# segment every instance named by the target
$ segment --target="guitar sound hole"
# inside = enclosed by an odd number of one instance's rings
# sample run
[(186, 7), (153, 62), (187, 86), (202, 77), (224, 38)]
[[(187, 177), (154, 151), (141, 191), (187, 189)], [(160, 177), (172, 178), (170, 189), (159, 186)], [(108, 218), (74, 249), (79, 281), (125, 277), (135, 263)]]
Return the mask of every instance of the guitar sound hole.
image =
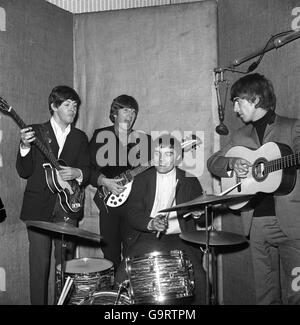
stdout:
[(252, 169), (252, 175), (254, 179), (258, 182), (261, 182), (265, 180), (268, 175), (266, 168), (266, 166), (267, 160), (264, 158), (258, 158), (254, 163)]

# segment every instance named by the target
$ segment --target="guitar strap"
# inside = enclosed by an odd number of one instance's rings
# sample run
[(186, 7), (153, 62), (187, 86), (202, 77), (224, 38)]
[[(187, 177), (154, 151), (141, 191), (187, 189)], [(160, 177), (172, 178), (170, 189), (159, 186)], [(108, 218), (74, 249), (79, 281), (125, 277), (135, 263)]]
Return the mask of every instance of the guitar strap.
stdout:
[(49, 136), (49, 131), (47, 129), (45, 124), (40, 124), (38, 127), (39, 130), (41, 134), (42, 140), (44, 144), (47, 148), (50, 153), (54, 158), (56, 161), (56, 158), (51, 148), (50, 144), (52, 141), (52, 140)]

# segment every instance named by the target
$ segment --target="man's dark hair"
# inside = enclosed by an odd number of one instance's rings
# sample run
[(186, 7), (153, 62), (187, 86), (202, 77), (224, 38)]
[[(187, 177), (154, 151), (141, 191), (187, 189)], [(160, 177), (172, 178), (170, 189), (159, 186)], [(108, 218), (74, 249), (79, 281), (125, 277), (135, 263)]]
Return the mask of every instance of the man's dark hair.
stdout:
[(181, 162), (182, 155), (182, 151), (181, 142), (173, 135), (169, 133), (162, 133), (155, 139), (153, 139), (153, 151), (154, 153), (154, 149), (158, 147), (164, 148), (165, 147), (170, 147), (170, 148), (175, 150), (176, 152), (177, 157)]
[(139, 109), (138, 103), (137, 103), (136, 99), (131, 96), (124, 94), (119, 96), (114, 99), (111, 105), (110, 114), (110, 119), (114, 124), (115, 120), (115, 116), (113, 115), (116, 115), (118, 110), (124, 108), (130, 108), (135, 110), (136, 116), (137, 117)]
[(59, 107), (63, 102), (69, 99), (76, 102), (77, 104), (77, 108), (78, 110), (81, 103), (81, 102), (80, 98), (76, 91), (72, 88), (68, 86), (55, 86), (57, 87), (53, 88), (49, 96), (48, 102), (50, 114), (53, 115), (53, 111), (50, 104), (54, 104), (55, 107)]
[(255, 98), (259, 96), (259, 101), (255, 107), (260, 107), (266, 110), (275, 110), (276, 106), (276, 98), (273, 86), (270, 80), (269, 80), (264, 76), (255, 72), (254, 74), (250, 74), (243, 77), (239, 79), (232, 85), (231, 90), (231, 102), (237, 97), (248, 100), (249, 101), (254, 102)]

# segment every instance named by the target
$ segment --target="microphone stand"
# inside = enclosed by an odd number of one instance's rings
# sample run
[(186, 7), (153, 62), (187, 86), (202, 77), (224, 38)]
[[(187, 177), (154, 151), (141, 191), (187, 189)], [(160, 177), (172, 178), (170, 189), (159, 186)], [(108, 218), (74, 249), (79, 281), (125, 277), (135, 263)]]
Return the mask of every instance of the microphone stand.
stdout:
[(215, 74), (215, 79), (214, 83), (216, 92), (218, 109), (218, 112), (220, 124), (215, 129), (218, 134), (223, 135), (227, 135), (229, 132), (228, 128), (227, 128), (223, 122), (225, 117), (225, 106), (223, 106), (222, 105), (220, 93), (220, 84), (225, 83), (226, 87), (226, 89), (224, 101), (224, 105), (226, 104), (227, 95), (228, 93), (229, 83), (228, 81), (224, 79), (224, 72), (225, 70), (221, 68), (214, 70)]

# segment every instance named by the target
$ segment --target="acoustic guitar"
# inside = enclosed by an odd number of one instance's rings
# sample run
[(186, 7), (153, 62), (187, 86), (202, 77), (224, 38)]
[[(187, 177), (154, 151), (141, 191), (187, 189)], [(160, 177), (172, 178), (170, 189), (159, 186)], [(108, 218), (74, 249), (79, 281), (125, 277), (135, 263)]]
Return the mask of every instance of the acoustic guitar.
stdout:
[[(292, 149), (287, 145), (275, 142), (267, 142), (255, 151), (242, 146), (235, 146), (228, 150), (224, 157), (239, 157), (247, 160), (252, 164), (246, 178), (239, 178), (234, 171), (230, 177), (225, 177), (221, 178), (222, 192), (238, 184), (229, 194), (256, 194), (260, 192), (265, 193), (273, 193), (276, 195), (285, 195), (291, 192), (295, 186), (297, 174), (296, 167), (299, 163), (300, 153), (293, 153)], [(250, 201), (246, 201), (241, 203), (230, 205), (229, 208), (236, 210), (245, 206)]]

